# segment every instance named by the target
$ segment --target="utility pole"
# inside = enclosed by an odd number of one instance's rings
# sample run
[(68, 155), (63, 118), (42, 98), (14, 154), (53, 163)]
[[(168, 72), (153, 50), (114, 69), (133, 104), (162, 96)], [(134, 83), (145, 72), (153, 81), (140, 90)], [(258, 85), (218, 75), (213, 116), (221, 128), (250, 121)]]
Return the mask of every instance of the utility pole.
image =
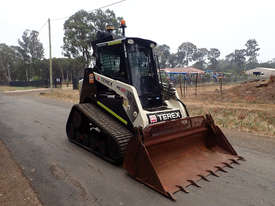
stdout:
[(50, 84), (51, 92), (53, 87), (52, 71), (52, 58), (51, 43), (51, 32), (50, 17), (48, 20), (49, 37), (49, 60), (50, 66), (49, 68), (50, 72), (49, 70), (50, 74)]

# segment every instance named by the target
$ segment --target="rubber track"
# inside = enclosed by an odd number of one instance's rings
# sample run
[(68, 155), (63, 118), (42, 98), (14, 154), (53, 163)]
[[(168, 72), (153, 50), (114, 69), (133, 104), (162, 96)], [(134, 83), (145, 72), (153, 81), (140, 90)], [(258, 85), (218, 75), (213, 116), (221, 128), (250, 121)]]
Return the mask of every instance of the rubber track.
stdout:
[(87, 103), (83, 104), (78, 104), (73, 107), (77, 107), (77, 110), (81, 111), (87, 117), (96, 125), (107, 135), (112, 137), (119, 147), (119, 148), (121, 155), (122, 160), (127, 149), (128, 143), (131, 138), (135, 135), (123, 125), (108, 114), (93, 104)]

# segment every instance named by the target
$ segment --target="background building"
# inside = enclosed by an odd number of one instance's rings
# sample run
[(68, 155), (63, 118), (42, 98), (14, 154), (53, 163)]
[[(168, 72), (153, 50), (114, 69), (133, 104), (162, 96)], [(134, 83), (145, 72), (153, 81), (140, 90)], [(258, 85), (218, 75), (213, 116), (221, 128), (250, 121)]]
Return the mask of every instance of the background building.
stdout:
[(275, 77), (275, 69), (273, 68), (268, 68), (259, 67), (246, 71), (246, 74), (251, 75), (255, 75), (257, 76), (261, 75), (259, 76), (270, 77), (272, 75), (274, 75)]

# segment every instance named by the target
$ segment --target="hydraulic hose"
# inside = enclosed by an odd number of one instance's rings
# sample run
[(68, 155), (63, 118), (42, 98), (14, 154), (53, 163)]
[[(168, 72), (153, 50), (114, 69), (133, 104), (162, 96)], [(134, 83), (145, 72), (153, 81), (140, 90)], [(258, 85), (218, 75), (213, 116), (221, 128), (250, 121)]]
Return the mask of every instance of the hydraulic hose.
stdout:
[(176, 97), (176, 100), (180, 102), (184, 108), (186, 113), (187, 117), (189, 117), (189, 114), (186, 106), (181, 100)]

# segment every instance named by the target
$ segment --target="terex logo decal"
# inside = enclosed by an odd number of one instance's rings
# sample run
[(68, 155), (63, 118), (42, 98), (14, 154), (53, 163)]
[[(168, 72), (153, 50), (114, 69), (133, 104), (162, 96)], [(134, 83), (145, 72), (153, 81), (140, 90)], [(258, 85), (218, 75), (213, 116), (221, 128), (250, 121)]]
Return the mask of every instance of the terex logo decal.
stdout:
[(148, 119), (150, 124), (156, 123), (158, 122), (170, 120), (177, 119), (181, 118), (182, 116), (179, 110), (174, 110), (176, 111), (167, 112), (163, 112), (151, 114), (147, 114)]

